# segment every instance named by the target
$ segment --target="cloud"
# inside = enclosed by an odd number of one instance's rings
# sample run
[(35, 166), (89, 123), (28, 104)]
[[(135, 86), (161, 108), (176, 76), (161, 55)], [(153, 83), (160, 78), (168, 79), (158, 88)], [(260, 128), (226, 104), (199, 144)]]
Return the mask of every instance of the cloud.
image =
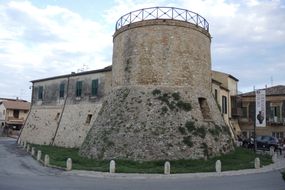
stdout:
[[(5, 4), (0, 5), (0, 55), (1, 69), (0, 74), (2, 83), (12, 84), (12, 81), (18, 81), (12, 85), (8, 85), (9, 93), (1, 93), (1, 96), (15, 97), (20, 95), (18, 91), (10, 88), (27, 88), (28, 81), (40, 78), (50, 77), (56, 75), (69, 73), (72, 71), (77, 71), (83, 64), (88, 65), (89, 69), (98, 69), (111, 64), (111, 57), (109, 53), (103, 53), (112, 50), (112, 34), (102, 25), (97, 22), (83, 18), (79, 15), (65, 8), (54, 6), (47, 6), (44, 8), (38, 8), (28, 1), (18, 2), (11, 1)], [(28, 91), (24, 98), (31, 98)], [(19, 80), (19, 77), (27, 79), (25, 81)], [(11, 76), (4, 73), (13, 73)]]
[(260, 85), (268, 83), (270, 77), (273, 76), (274, 80), (280, 84), (285, 84), (284, 54), (285, 50), (285, 3), (280, 0), (244, 0), (240, 1), (228, 0), (114, 0), (114, 4), (105, 11), (99, 22), (81, 16), (65, 7), (47, 5), (40, 8), (27, 1), (12, 1), (0, 4), (0, 60), (1, 68), (0, 72), (1, 84), (5, 86), (6, 91), (1, 91), (0, 97), (4, 96), (13, 97), (22, 95), (27, 99), (31, 98), (28, 88), (31, 80), (75, 72), (84, 65), (88, 65), (89, 69), (98, 69), (111, 64), (112, 52), (112, 34), (114, 33), (115, 23), (122, 15), (141, 8), (159, 6), (172, 6), (187, 9), (198, 13), (208, 20), (210, 27), (210, 32), (212, 36), (212, 63), (213, 69), (229, 73), (239, 79), (240, 90), (251, 89), (253, 85)]

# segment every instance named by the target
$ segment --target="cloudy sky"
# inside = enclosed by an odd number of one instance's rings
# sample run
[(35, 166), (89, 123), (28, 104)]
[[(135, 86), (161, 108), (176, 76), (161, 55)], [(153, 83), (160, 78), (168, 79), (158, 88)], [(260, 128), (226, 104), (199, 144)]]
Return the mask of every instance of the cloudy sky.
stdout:
[(239, 79), (239, 91), (246, 92), (256, 88), (280, 84), (285, 85), (285, 0), (174, 0), (107, 0), (103, 1), (97, 0), (16, 0), (0, 0), (0, 97), (13, 98), (19, 97), (23, 99), (30, 100), (31, 93), (29, 81), (38, 79), (87, 70), (99, 69), (112, 64), (112, 36), (114, 32), (115, 24), (119, 17), (131, 11), (146, 7), (159, 6), (173, 6), (190, 10), (198, 13), (208, 20), (210, 27), (210, 32), (212, 36), (212, 68), (232, 75)]

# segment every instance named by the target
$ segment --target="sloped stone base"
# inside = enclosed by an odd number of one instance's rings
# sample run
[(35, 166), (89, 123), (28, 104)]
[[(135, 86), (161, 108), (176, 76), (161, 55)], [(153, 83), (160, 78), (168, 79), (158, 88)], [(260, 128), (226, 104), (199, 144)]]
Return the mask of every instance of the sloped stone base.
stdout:
[[(80, 150), (81, 155), (97, 159), (119, 159), (142, 160), (161, 160), (194, 159), (205, 158), (223, 153), (226, 153), (233, 149), (233, 144), (228, 128), (225, 124), (214, 99), (210, 93), (203, 93), (203, 101), (205, 98), (207, 106), (206, 114), (201, 111), (201, 93), (187, 87), (182, 88), (160, 87), (145, 87), (138, 86), (130, 88), (124, 87), (113, 90), (103, 103), (102, 107)], [(204, 94), (209, 94), (206, 98)]]

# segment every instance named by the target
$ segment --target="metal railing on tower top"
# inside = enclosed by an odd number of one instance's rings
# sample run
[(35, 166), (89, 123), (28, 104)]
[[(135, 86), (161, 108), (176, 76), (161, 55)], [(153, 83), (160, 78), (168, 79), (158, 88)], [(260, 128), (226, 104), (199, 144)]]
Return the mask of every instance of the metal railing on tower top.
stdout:
[(116, 30), (117, 30), (124, 26), (137, 22), (147, 20), (163, 19), (176, 20), (188, 22), (196, 25), (197, 26), (201, 27), (207, 31), (209, 31), (209, 25), (206, 19), (194, 12), (185, 9), (170, 7), (153, 7), (149, 8), (145, 8), (134, 11), (133, 11), (122, 16), (116, 23)]

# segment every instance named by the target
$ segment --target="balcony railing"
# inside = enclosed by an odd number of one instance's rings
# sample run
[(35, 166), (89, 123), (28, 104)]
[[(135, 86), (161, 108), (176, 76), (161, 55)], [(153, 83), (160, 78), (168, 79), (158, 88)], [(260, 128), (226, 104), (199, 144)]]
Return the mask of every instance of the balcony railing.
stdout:
[(285, 118), (271, 117), (270, 117), (267, 122), (268, 125), (275, 126), (285, 126)]
[(207, 31), (209, 31), (209, 25), (205, 18), (194, 12), (184, 9), (177, 8), (171, 7), (152, 7), (150, 8), (146, 8), (137, 10), (126, 14), (121, 17), (120, 18), (116, 23), (116, 30), (117, 30), (124, 26), (137, 22), (147, 20), (163, 19), (184, 21), (187, 22), (194, 24), (206, 30)]
[(23, 124), (24, 122), (24, 118), (23, 117), (19, 118), (12, 117), (8, 117), (6, 122), (9, 124)]

